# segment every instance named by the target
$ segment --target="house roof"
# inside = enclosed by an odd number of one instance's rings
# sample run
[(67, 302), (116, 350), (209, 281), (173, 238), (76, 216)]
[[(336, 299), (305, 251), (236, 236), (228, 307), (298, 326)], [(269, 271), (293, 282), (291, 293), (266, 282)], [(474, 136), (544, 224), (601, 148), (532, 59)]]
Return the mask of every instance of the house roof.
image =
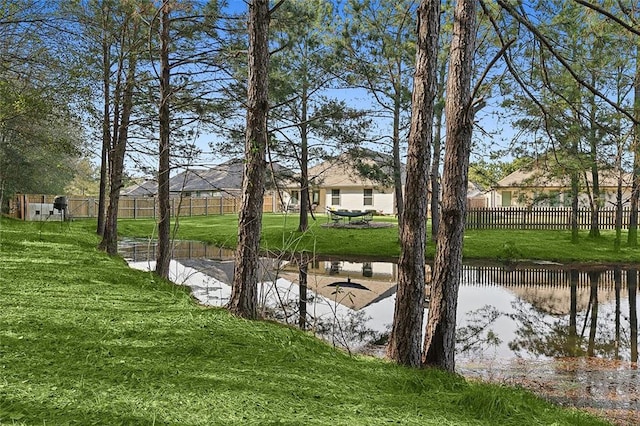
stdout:
[(243, 161), (239, 160), (232, 160), (208, 169), (190, 169), (182, 172), (170, 179), (170, 192), (185, 192), (204, 191), (219, 190), (223, 191), (228, 190), (238, 190), (242, 188)]
[[(368, 278), (360, 276), (353, 280), (354, 287), (344, 287), (340, 290), (337, 289), (336, 284), (343, 284), (347, 281), (351, 281), (348, 274), (333, 276), (321, 273), (315, 273), (312, 280), (307, 283), (308, 288), (317, 294), (351, 309), (357, 311), (391, 296), (396, 292), (397, 285), (395, 280), (385, 280), (378, 278)], [(280, 277), (293, 283), (299, 282), (299, 272), (286, 267), (280, 273)]]
[(470, 181), (468, 181), (467, 188), (467, 198), (471, 198), (480, 196), (485, 192), (484, 188), (480, 185), (474, 182)]
[[(357, 161), (366, 168), (370, 167), (372, 171), (380, 173), (383, 177), (388, 178), (392, 176), (392, 159), (388, 155), (366, 150), (363, 155), (355, 158), (350, 153), (345, 153), (316, 165), (308, 170), (309, 179), (317, 185), (325, 187), (367, 187), (383, 186), (379, 181), (364, 176), (358, 169)], [(404, 185), (405, 170), (403, 165), (402, 176), (402, 182)]]
[[(219, 191), (236, 192), (242, 188), (242, 184), (244, 164), (243, 160), (239, 159), (234, 159), (207, 169), (188, 169), (170, 178), (169, 189), (171, 193), (206, 191)], [(134, 196), (154, 196), (157, 192), (157, 180), (148, 180), (142, 183), (134, 185), (123, 190), (121, 195)], [(270, 166), (277, 175), (276, 179), (286, 178), (286, 176), (292, 174), (286, 169), (276, 163), (272, 163)], [(271, 171), (269, 170), (267, 178), (267, 186), (272, 184)]]
[(141, 183), (137, 183), (122, 190), (121, 195), (125, 196), (142, 197), (146, 197), (155, 195), (157, 191), (157, 181), (152, 179), (148, 179)]

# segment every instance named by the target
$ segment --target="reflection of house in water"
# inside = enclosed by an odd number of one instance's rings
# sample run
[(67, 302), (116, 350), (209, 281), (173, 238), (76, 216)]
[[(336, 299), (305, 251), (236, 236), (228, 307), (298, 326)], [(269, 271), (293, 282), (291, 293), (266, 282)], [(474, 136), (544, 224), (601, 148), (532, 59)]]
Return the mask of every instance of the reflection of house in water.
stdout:
[[(521, 299), (526, 301), (542, 311), (554, 315), (564, 315), (569, 314), (571, 305), (571, 270), (545, 267), (533, 268), (529, 266), (525, 268), (509, 270), (501, 267), (463, 266), (463, 284), (488, 285), (500, 285)], [(575, 291), (576, 308), (578, 312), (585, 311), (589, 306), (592, 285), (597, 286), (598, 302), (607, 302), (615, 300), (616, 274), (614, 270), (604, 270), (602, 271), (576, 271), (573, 284)], [(617, 279), (621, 289), (627, 289), (626, 273), (620, 273)]]
[[(570, 287), (558, 288), (551, 288), (544, 286), (539, 286), (535, 287), (509, 287), (508, 290), (521, 299), (529, 303), (538, 309), (552, 315), (569, 315), (571, 306), (571, 292)], [(586, 287), (578, 287), (576, 295), (576, 312), (583, 312), (588, 309), (591, 295), (590, 289)], [(606, 302), (611, 300), (615, 300), (615, 293), (610, 290), (598, 291), (598, 298), (600, 302)]]
[[(396, 292), (397, 276), (397, 267), (396, 263), (380, 262), (366, 262), (362, 263), (342, 261), (316, 261), (309, 264), (307, 288), (329, 300), (332, 300), (354, 310), (359, 310), (374, 303), (392, 296)], [(298, 268), (296, 264), (290, 262), (280, 274), (281, 277), (294, 283), (298, 283)]]

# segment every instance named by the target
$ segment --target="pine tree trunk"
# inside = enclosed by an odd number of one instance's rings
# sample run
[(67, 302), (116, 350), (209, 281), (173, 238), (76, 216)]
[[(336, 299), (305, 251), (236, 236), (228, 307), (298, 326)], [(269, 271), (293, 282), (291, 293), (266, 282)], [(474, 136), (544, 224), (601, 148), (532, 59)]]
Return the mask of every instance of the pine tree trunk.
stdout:
[(393, 174), (396, 214), (398, 218), (399, 237), (402, 237), (404, 206), (402, 183), (402, 170), (400, 154), (400, 112), (401, 108), (400, 101), (400, 94), (398, 93), (394, 102), (393, 135), (393, 146), (392, 150), (393, 164)]
[[(592, 191), (592, 199), (590, 228), (589, 237), (596, 238), (600, 236), (599, 212), (601, 207), (601, 198), (602, 196), (599, 181), (599, 170), (597, 150), (598, 150), (598, 138), (596, 134), (597, 119), (596, 114), (597, 107), (595, 103), (595, 95), (591, 94), (589, 98), (590, 108), (590, 123), (589, 138), (591, 163)], [(592, 85), (595, 85), (594, 77), (592, 77)]]
[(640, 194), (640, 123), (640, 95), (640, 43), (636, 48), (636, 67), (634, 83), (634, 117), (638, 123), (633, 126), (633, 175), (632, 190), (630, 204), (631, 210), (629, 222), (629, 229), (627, 242), (630, 247), (638, 247), (638, 213)]
[[(430, 176), (431, 198), (431, 240), (435, 242), (437, 238), (440, 215), (440, 163), (441, 153), (442, 129), (444, 114), (444, 110), (442, 105), (435, 106), (435, 118), (434, 123), (435, 125), (433, 141), (433, 152)], [(437, 103), (444, 102), (444, 99), (438, 96)], [(444, 69), (446, 70), (443, 65), (440, 70)], [(440, 76), (444, 77), (443, 72)]]
[[(628, 231), (627, 240), (627, 244), (631, 247), (638, 247), (638, 209), (640, 205), (639, 201), (640, 197), (640, 153), (637, 148), (634, 148), (634, 158), (632, 182), (630, 202), (630, 211)], [(638, 144), (638, 140), (633, 143)]]
[(169, 3), (165, 3), (162, 7), (160, 18), (161, 19), (160, 82), (159, 133), (159, 157), (158, 180), (158, 212), (159, 216), (158, 227), (158, 238), (155, 273), (161, 277), (167, 278), (169, 274), (169, 268), (171, 256), (170, 249), (170, 193), (169, 189), (170, 167), (170, 99), (171, 92), (170, 81), (169, 46), (169, 28), (170, 24), (169, 17)]
[(431, 289), (429, 315), (424, 342), (423, 363), (450, 371), (455, 370), (455, 333), (457, 300), (461, 271), (469, 160), (473, 122), (473, 109), (471, 103), (471, 77), (475, 40), (476, 0), (458, 0), (455, 9), (445, 111), (446, 117), (446, 127), (445, 156), (442, 181), (442, 201), (441, 216)]
[(245, 164), (243, 177), (242, 204), (239, 216), (238, 243), (235, 256), (235, 266), (229, 310), (236, 315), (247, 318), (255, 318), (257, 314), (257, 293), (262, 215), (266, 163), (268, 96), (268, 75), (269, 53), (268, 47), (269, 0), (252, 0), (249, 7), (248, 93), (245, 144)]
[(103, 10), (103, 25), (102, 29), (103, 33), (102, 46), (103, 88), (103, 95), (102, 142), (100, 172), (99, 192), (98, 199), (97, 227), (96, 231), (98, 235), (103, 236), (105, 229), (106, 198), (107, 194), (108, 164), (108, 156), (111, 139), (110, 122), (110, 109), (111, 105), (110, 101), (111, 91), (110, 83), (111, 73), (111, 61), (110, 48), (111, 44), (108, 38), (107, 10)]
[(301, 122), (300, 126), (301, 146), (300, 168), (301, 172), (300, 189), (300, 195), (299, 200), (300, 206), (298, 231), (302, 232), (306, 231), (308, 227), (309, 197), (308, 158), (308, 128), (307, 119), (308, 121), (307, 108), (308, 103), (307, 88), (305, 84), (302, 90), (303, 92), (301, 98), (302, 103), (301, 110)]
[[(110, 150), (109, 166), (110, 185), (109, 204), (107, 210), (104, 232), (99, 248), (105, 251), (110, 255), (117, 255), (118, 232), (117, 229), (118, 211), (120, 192), (123, 185), (123, 176), (124, 160), (128, 135), (128, 129), (133, 106), (133, 96), (135, 81), (137, 58), (135, 52), (131, 52), (129, 57), (127, 73), (124, 85), (125, 88), (122, 94), (122, 112), (120, 116), (120, 120), (114, 119), (114, 127), (118, 124), (118, 128), (114, 130), (112, 137), (115, 139)], [(121, 91), (117, 88), (115, 96), (120, 96)], [(136, 33), (137, 27), (132, 31)], [(119, 108), (116, 108), (116, 116)]]
[(571, 240), (574, 244), (578, 243), (579, 234), (578, 225), (579, 193), (579, 179), (576, 172), (572, 171), (570, 175), (571, 187), (571, 221), (570, 225), (571, 229)]
[(408, 146), (407, 170), (405, 198), (412, 201), (405, 203), (401, 223), (400, 237), (402, 250), (399, 262), (398, 283), (393, 322), (386, 355), (394, 361), (407, 366), (420, 366), (420, 343), (422, 332), (425, 292), (425, 256), (426, 244), (427, 188), (432, 135), (433, 109), (435, 94), (435, 76), (439, 30), (440, 0), (422, 0), (418, 10), (418, 34), (416, 62), (412, 100), (412, 115)]
[(621, 153), (618, 153), (616, 163), (616, 167), (618, 174), (617, 180), (615, 214), (615, 230), (616, 236), (614, 242), (614, 251), (619, 251), (621, 246), (622, 238), (622, 231), (623, 209), (623, 191), (622, 187), (623, 183), (623, 173), (621, 161), (622, 156)]

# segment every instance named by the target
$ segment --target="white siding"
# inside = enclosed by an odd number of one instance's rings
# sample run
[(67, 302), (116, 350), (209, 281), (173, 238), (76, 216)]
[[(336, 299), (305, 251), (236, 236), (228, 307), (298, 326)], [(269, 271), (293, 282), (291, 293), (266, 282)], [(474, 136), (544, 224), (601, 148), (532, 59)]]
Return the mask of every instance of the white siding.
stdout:
[[(364, 192), (363, 188), (331, 188), (327, 190), (325, 202), (327, 206), (335, 209), (358, 210), (375, 210), (384, 214), (394, 214), (394, 192), (390, 189), (384, 192), (373, 189), (373, 205), (364, 206)], [(332, 189), (340, 189), (340, 204), (332, 204)]]

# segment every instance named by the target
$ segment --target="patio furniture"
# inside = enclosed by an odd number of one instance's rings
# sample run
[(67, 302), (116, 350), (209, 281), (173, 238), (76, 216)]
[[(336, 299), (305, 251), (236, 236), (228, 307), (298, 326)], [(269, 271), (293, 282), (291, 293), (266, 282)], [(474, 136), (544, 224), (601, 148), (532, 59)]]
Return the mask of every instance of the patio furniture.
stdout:
[[(326, 209), (330, 215), (330, 219), (336, 224), (346, 220), (351, 224), (367, 224), (373, 220), (373, 211), (356, 211), (336, 210)], [(351, 221), (352, 218), (356, 218), (359, 220)]]

